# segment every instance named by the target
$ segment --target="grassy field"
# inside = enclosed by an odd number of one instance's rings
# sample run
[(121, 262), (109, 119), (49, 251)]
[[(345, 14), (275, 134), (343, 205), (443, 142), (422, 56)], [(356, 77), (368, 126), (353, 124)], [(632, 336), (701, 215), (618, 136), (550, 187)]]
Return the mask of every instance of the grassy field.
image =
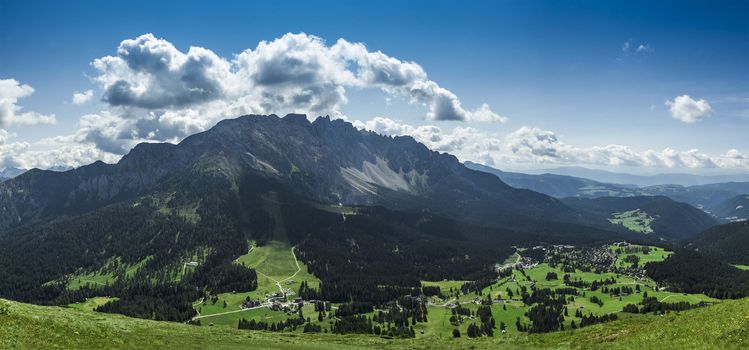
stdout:
[(262, 247), (257, 247), (253, 245), (249, 253), (241, 256), (235, 262), (253, 268), (274, 279), (280, 280), (290, 276), (297, 272), (298, 269), (291, 251), (291, 247), (284, 243), (277, 241), (271, 241)]
[[(304, 280), (310, 287), (318, 288), (320, 280), (308, 272), (307, 267), (303, 262), (295, 260), (290, 247), (286, 244), (274, 240), (262, 247), (252, 247), (249, 253), (239, 257), (235, 262), (255, 269), (258, 273), (258, 288), (252, 292), (224, 293), (218, 295), (218, 300), (215, 304), (210, 301), (198, 302), (193, 306), (201, 314), (201, 322), (205, 325), (213, 324), (218, 325), (228, 325), (235, 327), (240, 318), (255, 318), (257, 311), (251, 310), (228, 314), (223, 313), (241, 310), (240, 305), (248, 297), (254, 300), (265, 300), (265, 295), (280, 291), (275, 281), (280, 281), (281, 286), (296, 293)], [(286, 314), (280, 311), (268, 311), (276, 314), (275, 321), (287, 319)], [(226, 300), (227, 307), (222, 306)], [(316, 314), (308, 313), (308, 315), (315, 316)], [(223, 314), (211, 317), (214, 314)]]
[(746, 349), (749, 345), (749, 299), (723, 301), (714, 306), (660, 316), (645, 316), (626, 319), (576, 330), (537, 335), (511, 334), (473, 339), (464, 337), (456, 339), (418, 334), (416, 339), (393, 340), (371, 336), (349, 335), (283, 333), (238, 330), (222, 327), (197, 327), (183, 324), (134, 319), (118, 315), (102, 314), (68, 308), (38, 306), (0, 300), (0, 349), (203, 349), (207, 348), (224, 349), (479, 349), (659, 349)]
[[(615, 297), (601, 291), (579, 290), (580, 295), (567, 306), (569, 315), (565, 317), (565, 327), (569, 328), (573, 320), (579, 325), (580, 319), (574, 316), (578, 309), (586, 315), (591, 313), (597, 315), (620, 313), (623, 307), (628, 304), (638, 304), (642, 299), (645, 292), (661, 301), (672, 302), (685, 301), (694, 304), (701, 302), (719, 302), (703, 294), (686, 294), (655, 290), (655, 282), (649, 279), (637, 280), (627, 276), (613, 273), (598, 273), (577, 271), (569, 274), (572, 279), (578, 279), (588, 282), (612, 278), (616, 279), (616, 284), (606, 286), (609, 288), (627, 286), (634, 289), (639, 285), (640, 291), (632, 294)], [(502, 299), (504, 303), (493, 303), (492, 312), (497, 324), (504, 321), (507, 326), (507, 332), (511, 334), (518, 334), (515, 326), (516, 318), (520, 318), (523, 323), (531, 323), (524, 315), (528, 308), (522, 302), (520, 296), (521, 287), (551, 288), (551, 289), (567, 287), (564, 283), (562, 278), (565, 273), (559, 268), (550, 266), (544, 263), (525, 270), (525, 275), (517, 270), (513, 271), (512, 275), (502, 279), (487, 288), (483, 289), (480, 296), (473, 293), (462, 295), (457, 299), (467, 308), (474, 310), (479, 307), (471, 302), (490, 294), (493, 299)], [(438, 331), (443, 332), (441, 336), (449, 335), (453, 328), (449, 322), (450, 313), (437, 310), (432, 312), (430, 308), (429, 323), (421, 328), (425, 330), (425, 335)], [(464, 282), (458, 281), (444, 281), (440, 282), (421, 282), (425, 285), (437, 285), (441, 287), (443, 292), (451, 286), (459, 286)], [(556, 273), (558, 277), (556, 280), (546, 280), (546, 275), (551, 272)], [(594, 295), (604, 303), (600, 306), (590, 300)], [(459, 329), (464, 332), (470, 320), (460, 325)], [(639, 315), (622, 314), (628, 317), (642, 317)], [(511, 298), (508, 292), (507, 288), (513, 293)], [(439, 304), (440, 300), (436, 299), (435, 303)]]
[[(622, 248), (614, 245), (609, 246), (609, 250), (615, 254), (616, 254), (617, 259), (615, 263), (617, 267), (630, 267), (632, 263), (625, 262), (624, 260), (627, 255), (636, 255), (639, 259), (639, 266), (643, 266), (650, 262), (659, 262), (664, 260), (673, 253), (662, 248), (653, 246), (649, 246), (650, 250), (649, 254), (643, 254), (642, 252), (630, 253), (625, 253), (622, 251), (621, 253), (617, 253), (617, 249)], [(635, 245), (633, 243), (632, 247), (641, 247), (643, 246)]]
[(70, 304), (69, 303), (68, 307), (82, 311), (87, 311), (92, 312), (98, 307), (107, 303), (111, 301), (117, 300), (120, 298), (104, 297), (93, 297), (92, 298), (88, 298), (85, 302)]
[(111, 284), (119, 278), (132, 278), (140, 269), (144, 265), (153, 257), (149, 256), (138, 262), (133, 264), (123, 264), (121, 258), (117, 257), (109, 259), (102, 267), (95, 271), (81, 271), (76, 274), (69, 276), (66, 288), (70, 290), (77, 290), (84, 286), (96, 287)]
[(67, 286), (67, 289), (72, 290), (77, 290), (85, 286), (89, 286), (94, 287), (99, 286), (103, 286), (114, 283), (115, 278), (114, 274), (110, 273), (106, 273), (99, 271), (95, 271), (93, 272), (85, 273), (81, 273), (70, 277), (70, 281)]
[(446, 280), (444, 281), (421, 281), (422, 286), (435, 286), (439, 287), (444, 294), (447, 294), (451, 289), (455, 290), (460, 289), (460, 287), (467, 281)]
[[(514, 270), (511, 276), (502, 279), (481, 291), (481, 296), (472, 293), (459, 295), (456, 300), (451, 294), (445, 300), (434, 296), (430, 301), (428, 322), (417, 324), (414, 328), (417, 332), (424, 331), (423, 336), (439, 338), (451, 337), (452, 328), (458, 328), (464, 335), (469, 324), (476, 321), (466, 320), (456, 327), (450, 324), (451, 310), (443, 305), (448, 302), (460, 302), (462, 306), (475, 311), (478, 307), (475, 301), (490, 294), (493, 299), (502, 299), (501, 303), (492, 304), (492, 312), (498, 327), (501, 321), (505, 323), (508, 334), (520, 335), (515, 326), (517, 317), (526, 325), (531, 321), (524, 315), (528, 307), (521, 302), (520, 293), (521, 287), (549, 288), (553, 289), (566, 287), (562, 278), (565, 274), (561, 269), (544, 263), (523, 271)], [(258, 290), (246, 293), (226, 293), (218, 295), (219, 299), (215, 304), (209, 301), (193, 305), (200, 313), (202, 326), (235, 327), (241, 318), (275, 322), (284, 320), (293, 316), (280, 311), (272, 311), (266, 308), (241, 311), (240, 304), (247, 296), (255, 300), (263, 300), (266, 293), (276, 292), (278, 288), (274, 283), (294, 274), (297, 270), (290, 247), (278, 242), (271, 242), (265, 246), (252, 248), (248, 254), (238, 258), (237, 262), (258, 269)], [(586, 315), (591, 313), (597, 315), (619, 313), (626, 304), (639, 304), (645, 292), (663, 301), (670, 302), (685, 301), (694, 304), (704, 301), (713, 303), (718, 301), (701, 294), (685, 294), (656, 290), (654, 281), (648, 279), (636, 280), (630, 277), (613, 273), (598, 273), (577, 271), (569, 273), (572, 279), (578, 279), (588, 282), (613, 278), (617, 284), (606, 286), (610, 288), (626, 286), (633, 288), (640, 287), (640, 292), (615, 297), (601, 291), (580, 290), (580, 294), (568, 306), (568, 314), (565, 318), (565, 327), (569, 328), (573, 320), (579, 324), (580, 319), (574, 316), (578, 309)], [(307, 272), (305, 266), (300, 262), (301, 269), (288, 285), (283, 281), (281, 286), (297, 291), (300, 281), (308, 281), (311, 286), (318, 286), (320, 281)], [(442, 281), (422, 281), (422, 286), (438, 286), (444, 295), (459, 290), (465, 281), (446, 280)], [(640, 253), (642, 261), (653, 261), (665, 259), (670, 253), (661, 248), (651, 247), (651, 253), (647, 255)], [(303, 310), (304, 316), (310, 316), (316, 324), (316, 315), (311, 305), (306, 305)], [(557, 280), (545, 280), (549, 272), (557, 273)], [(604, 302), (601, 306), (591, 301), (593, 295)], [(623, 314), (627, 317), (643, 317), (639, 315)], [(511, 289), (513, 295), (511, 299), (506, 289)], [(323, 328), (329, 328), (326, 320), (322, 324)]]
[(617, 225), (621, 225), (634, 232), (645, 233), (652, 233), (653, 231), (651, 225), (654, 218), (649, 216), (647, 213), (636, 208), (635, 210), (618, 213), (614, 213), (612, 217), (608, 220), (612, 223)]

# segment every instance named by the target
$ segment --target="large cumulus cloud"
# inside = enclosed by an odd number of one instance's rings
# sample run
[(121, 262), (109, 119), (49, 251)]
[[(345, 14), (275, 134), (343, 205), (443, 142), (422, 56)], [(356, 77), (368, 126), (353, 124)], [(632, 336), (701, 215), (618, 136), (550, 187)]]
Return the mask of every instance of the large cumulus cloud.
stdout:
[(688, 95), (681, 95), (665, 103), (674, 119), (690, 124), (697, 122), (710, 116), (712, 112), (712, 107), (706, 100), (702, 99), (697, 100), (692, 98)]
[[(84, 131), (92, 135), (84, 137), (104, 150), (124, 153), (126, 140), (174, 140), (208, 128), (221, 119), (247, 113), (278, 113), (296, 112), (318, 115), (342, 116), (341, 107), (347, 103), (347, 89), (379, 89), (388, 96), (403, 98), (414, 105), (425, 106), (425, 119), (491, 122), (506, 121), (485, 103), (472, 110), (466, 109), (455, 94), (429, 79), (424, 69), (415, 62), (404, 61), (377, 51), (370, 51), (363, 43), (354, 43), (340, 39), (330, 46), (321, 38), (303, 33), (295, 34), (290, 33), (271, 41), (263, 41), (229, 59), (219, 56), (207, 48), (191, 47), (184, 53), (166, 40), (147, 34), (120, 42), (115, 55), (98, 58), (92, 64), (98, 73), (94, 79), (102, 90), (102, 100), (108, 107), (108, 113), (123, 120), (119, 122), (87, 124)], [(123, 128), (112, 131), (113, 123)], [(103, 126), (104, 130), (96, 130), (97, 125)]]

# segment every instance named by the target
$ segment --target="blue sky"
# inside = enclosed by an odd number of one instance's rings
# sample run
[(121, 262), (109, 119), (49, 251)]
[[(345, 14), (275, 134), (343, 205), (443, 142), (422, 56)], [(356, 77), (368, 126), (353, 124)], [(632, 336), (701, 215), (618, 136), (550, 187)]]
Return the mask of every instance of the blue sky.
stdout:
[[(326, 89), (344, 88), (345, 92), (331, 97), (325, 90), (312, 99), (336, 98), (335, 102), (313, 108), (309, 113), (338, 115), (369, 129), (394, 134), (410, 134), (433, 148), (506, 169), (517, 169), (574, 165), (638, 172), (741, 172), (749, 167), (749, 2), (558, 1), (406, 2), (343, 2), (337, 1), (261, 2), (133, 1), (114, 3), (86, 1), (69, 2), (0, 1), (0, 79), (16, 81), (5, 85), (16, 93), (11, 108), (15, 117), (6, 117), (0, 150), (0, 166), (24, 166), (79, 165), (93, 159), (115, 160), (137, 141), (177, 141), (186, 134), (206, 128), (237, 110), (283, 113), (310, 109), (309, 105), (288, 104), (252, 107), (260, 93), (291, 97), (299, 75), (276, 87), (238, 79), (235, 86), (222, 86), (222, 92), (178, 105), (162, 102), (116, 102), (110, 94), (117, 79), (126, 79), (127, 72), (98, 69), (90, 64), (99, 57), (116, 56), (122, 41), (150, 33), (186, 55), (191, 46), (204, 48), (229, 63), (248, 48), (257, 54), (259, 41), (282, 43), (286, 33), (304, 33), (320, 38), (331, 53), (338, 39), (365, 44), (368, 53), (381, 52), (400, 63), (396, 69), (409, 69), (407, 63), (415, 62), (426, 75), (403, 85), (341, 78), (339, 69), (333, 78), (306, 87)], [(415, 98), (413, 83), (433, 82), (450, 93), (429, 89), (431, 95)], [(456, 114), (436, 109), (441, 102), (458, 100), (462, 108)], [(72, 94), (91, 90), (91, 98), (83, 104), (72, 104)], [(187, 126), (170, 131), (174, 119)], [(54, 115), (55, 123), (39, 118)], [(486, 103), (489, 114), (478, 111)], [(350, 69), (355, 76), (362, 66)], [(237, 73), (239, 65), (227, 69)]]

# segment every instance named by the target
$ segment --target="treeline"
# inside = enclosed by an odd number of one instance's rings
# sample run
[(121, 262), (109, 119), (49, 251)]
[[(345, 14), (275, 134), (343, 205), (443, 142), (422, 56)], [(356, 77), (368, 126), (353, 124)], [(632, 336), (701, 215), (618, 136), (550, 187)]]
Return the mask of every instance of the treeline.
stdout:
[(274, 332), (295, 331), (300, 326), (304, 325), (304, 333), (320, 332), (320, 326), (309, 323), (310, 321), (300, 317), (292, 317), (283, 321), (275, 322), (271, 322), (257, 321), (254, 319), (247, 320), (243, 318), (238, 321), (238, 329), (255, 330), (261, 330)]
[(699, 253), (688, 250), (680, 250), (670, 256), (662, 262), (652, 262), (645, 265), (645, 269), (649, 277), (656, 281), (661, 285), (665, 285), (676, 291), (690, 293), (703, 293), (711, 297), (722, 299), (734, 299), (749, 296), (749, 271), (743, 271), (727, 264), (705, 256)]
[(691, 304), (687, 302), (681, 302), (671, 303), (661, 302), (655, 297), (648, 297), (647, 292), (644, 292), (643, 299), (638, 305), (632, 304), (626, 304), (621, 311), (629, 313), (639, 313), (643, 314), (648, 313), (663, 314), (670, 311), (683, 311), (708, 305), (707, 303), (702, 302), (695, 304)]
[(611, 278), (596, 280), (589, 282), (583, 280), (579, 278), (577, 279), (571, 279), (569, 274), (565, 274), (563, 277), (563, 281), (565, 285), (572, 287), (579, 288), (588, 288), (592, 291), (598, 290), (600, 287), (617, 283), (616, 282), (616, 279), (612, 277)]

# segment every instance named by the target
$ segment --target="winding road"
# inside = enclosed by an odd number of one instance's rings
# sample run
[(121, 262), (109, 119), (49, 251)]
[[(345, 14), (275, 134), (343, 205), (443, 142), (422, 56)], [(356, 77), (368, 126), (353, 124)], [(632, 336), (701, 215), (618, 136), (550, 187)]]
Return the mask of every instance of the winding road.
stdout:
[[(273, 281), (278, 288), (279, 288), (279, 292), (285, 295), (284, 290), (281, 283), (293, 278), (301, 271), (301, 267), (295, 254), (295, 247), (291, 247), (291, 252), (295, 262), (297, 269), (297, 271), (292, 275), (279, 281), (274, 279), (260, 271), (256, 270), (257, 274), (261, 275)], [(193, 318), (193, 320), (235, 313), (242, 312), (255, 309), (262, 308), (270, 306), (270, 303), (266, 302), (255, 307), (218, 313), (207, 315), (199, 315)], [(193, 304), (194, 307), (197, 304)]]

